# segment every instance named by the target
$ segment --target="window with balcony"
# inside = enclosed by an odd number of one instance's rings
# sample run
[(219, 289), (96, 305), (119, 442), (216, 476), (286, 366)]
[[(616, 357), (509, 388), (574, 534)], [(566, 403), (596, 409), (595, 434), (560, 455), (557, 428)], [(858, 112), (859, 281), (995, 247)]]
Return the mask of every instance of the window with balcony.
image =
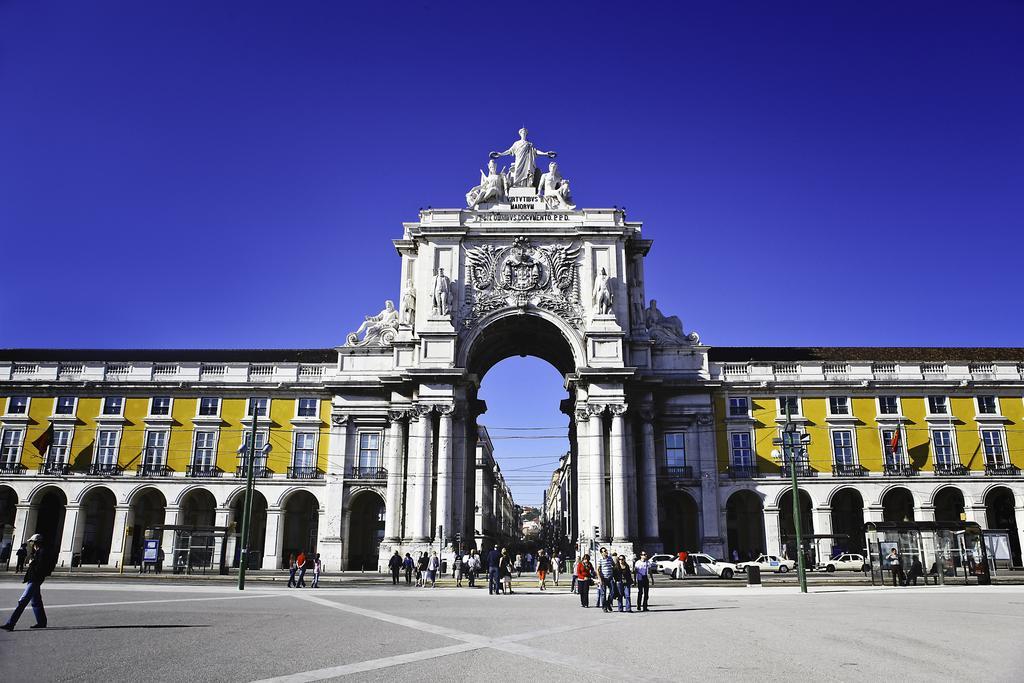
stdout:
[(319, 401), (315, 398), (299, 398), (297, 402), (297, 417), (307, 417), (314, 418), (318, 416), (318, 407)]
[(948, 400), (946, 396), (928, 396), (927, 399), (928, 414), (933, 415), (948, 415), (949, 411)]
[(150, 413), (151, 416), (170, 416), (171, 410), (172, 398), (165, 396), (155, 397), (151, 398)]
[(362, 432), (359, 436), (359, 451), (358, 464), (360, 468), (374, 468), (380, 466), (380, 432)]
[(991, 467), (1003, 467), (1007, 464), (1006, 462), (1002, 431), (995, 429), (987, 429), (981, 431), (982, 440), (984, 451), (986, 466)]
[(950, 429), (936, 429), (931, 431), (933, 454), (933, 463), (936, 471), (947, 470), (957, 463), (953, 438), (953, 431)]
[(728, 402), (728, 413), (729, 417), (749, 417), (750, 411), (750, 403), (748, 397), (729, 397)]
[(733, 432), (731, 436), (732, 460), (733, 465), (739, 467), (748, 468), (753, 465), (753, 453), (751, 440), (751, 436), (749, 432)]
[(290, 478), (307, 479), (319, 478), (320, 473), (316, 465), (316, 432), (296, 432), (294, 436), (293, 466), (289, 470)]
[(853, 440), (853, 434), (852, 430), (833, 430), (831, 433), (834, 463), (837, 467), (842, 468), (846, 474), (852, 473), (852, 469), (856, 464)]
[(101, 429), (97, 432), (96, 443), (96, 450), (92, 470), (92, 474), (101, 474), (112, 473), (117, 470), (118, 452), (118, 444), (120, 434), (118, 430)]
[(46, 456), (47, 463), (61, 464), (69, 462), (72, 433), (72, 429), (54, 429), (52, 435), (52, 440), (49, 446)]
[(682, 467), (686, 465), (684, 441), (684, 433), (680, 432), (674, 432), (665, 434), (666, 463), (668, 467)]
[(247, 416), (250, 417), (256, 416), (257, 417), (265, 418), (269, 416), (269, 411), (270, 399), (267, 397), (253, 397), (248, 399)]
[(217, 432), (210, 430), (200, 430), (195, 432), (195, 440), (192, 464), (193, 472), (203, 472), (213, 470), (216, 462), (216, 444)]
[(995, 415), (999, 414), (998, 403), (996, 396), (992, 395), (979, 395), (977, 398), (977, 407), (979, 415)]
[(7, 415), (28, 415), (29, 398), (26, 396), (12, 396), (8, 398), (7, 409)]
[[(255, 476), (261, 477), (266, 475), (267, 460), (266, 447), (269, 440), (269, 430), (257, 429), (255, 436), (255, 449), (254, 470)], [(248, 459), (252, 448), (253, 430), (243, 430), (241, 447), (238, 460), (238, 466), (236, 472), (236, 476), (247, 476)]]
[(143, 459), (139, 473), (144, 476), (164, 474), (165, 469), (168, 438), (168, 432), (163, 430), (151, 430), (146, 432)]
[(900, 414), (899, 407), (899, 401), (897, 396), (880, 396), (877, 398), (878, 404), (878, 411), (880, 415), (896, 415)]
[(850, 408), (849, 397), (845, 396), (829, 396), (829, 414), (833, 416), (850, 416)]
[(76, 404), (76, 398), (72, 396), (60, 396), (55, 399), (54, 410), (54, 415), (61, 415), (70, 416), (75, 414)]
[(198, 411), (198, 415), (202, 417), (214, 417), (219, 416), (220, 408), (220, 398), (216, 397), (201, 397), (199, 400)]
[(124, 404), (124, 397), (104, 397), (101, 414), (104, 416), (119, 416), (123, 414)]
[(883, 451), (883, 466), (886, 474), (898, 474), (905, 473), (906, 463), (904, 445), (904, 436), (901, 430), (897, 429), (881, 429), (881, 436)]
[(787, 412), (792, 416), (796, 416), (800, 415), (800, 406), (799, 397), (795, 396), (780, 396), (778, 399), (778, 409), (780, 417), (784, 417)]
[(5, 428), (0, 439), (0, 464), (7, 468), (17, 467), (20, 463), (23, 445), (24, 433), (24, 429), (16, 428)]

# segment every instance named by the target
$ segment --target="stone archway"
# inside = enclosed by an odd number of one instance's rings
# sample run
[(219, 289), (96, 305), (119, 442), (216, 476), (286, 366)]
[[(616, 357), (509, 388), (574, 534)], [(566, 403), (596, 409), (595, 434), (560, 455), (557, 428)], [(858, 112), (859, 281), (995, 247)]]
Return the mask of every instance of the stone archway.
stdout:
[(214, 527), (216, 518), (216, 499), (210, 491), (202, 488), (196, 488), (187, 492), (181, 501), (178, 518), (178, 525), (204, 527)]
[(912, 494), (908, 489), (901, 487), (894, 487), (885, 492), (882, 498), (883, 516), (883, 521), (890, 522), (912, 522), (915, 520), (914, 515), (914, 502)]
[(1022, 566), (1022, 554), (1020, 534), (1015, 511), (1014, 493), (1008, 488), (1001, 485), (990, 490), (985, 497), (987, 523), (987, 527), (991, 529), (1004, 529), (1009, 531), (1012, 561), (1015, 566)]
[[(778, 505), (779, 511), (780, 539), (786, 556), (791, 559), (797, 558), (797, 546), (795, 540), (795, 528), (793, 513), (792, 491), (788, 489), (779, 497)], [(814, 533), (812, 512), (813, 506), (810, 495), (804, 489), (799, 489), (799, 496), (801, 531), (802, 536), (807, 537)]]
[(8, 557), (12, 557), (16, 549), (13, 548), (13, 537), (18, 497), (14, 489), (8, 486), (0, 486), (0, 557), (6, 554)]
[(26, 540), (33, 533), (39, 533), (47, 547), (54, 550), (60, 549), (62, 540), (66, 514), (67, 499), (63, 491), (53, 486), (49, 486), (36, 493), (32, 502), (34, 521), (30, 532), (25, 535)]
[(863, 497), (859, 491), (853, 488), (844, 487), (835, 492), (831, 498), (831, 515), (832, 533), (838, 536), (846, 535), (846, 539), (838, 538), (833, 545), (833, 557), (837, 549), (847, 552), (864, 553), (866, 545), (863, 531), (865, 522)]
[(766, 550), (763, 503), (760, 497), (752, 491), (743, 490), (733, 493), (729, 498), (726, 505), (726, 521), (728, 545), (731, 559), (733, 552), (737, 553), (741, 560), (752, 559)]
[(78, 518), (78, 527), (76, 531), (76, 552), (80, 552), (80, 565), (102, 565), (108, 563), (112, 544), (116, 499), (112, 491), (105, 487), (94, 487), (86, 492), (81, 500)]
[(283, 517), (282, 558), (286, 561), (290, 554), (297, 555), (301, 552), (311, 553), (316, 551), (319, 515), (319, 503), (315, 496), (308, 491), (296, 490), (288, 496), (282, 507)]
[(662, 546), (665, 552), (673, 554), (683, 551), (694, 552), (701, 551), (699, 529), (699, 517), (697, 504), (689, 494), (683, 491), (668, 491), (659, 493), (659, 528), (661, 535)]
[(379, 548), (384, 537), (385, 501), (379, 494), (373, 491), (365, 490), (355, 493), (348, 511), (348, 534), (347, 539), (348, 557), (347, 570), (377, 571)]
[[(130, 525), (132, 529), (132, 544), (129, 562), (134, 565), (139, 565), (142, 560), (142, 553), (147, 530), (165, 524), (166, 500), (162, 492), (155, 488), (148, 487), (134, 493), (130, 503)], [(159, 532), (152, 532), (154, 538), (161, 538)]]
[(963, 493), (959, 488), (952, 486), (946, 486), (938, 490), (933, 497), (935, 521), (940, 522), (959, 522), (964, 519), (965, 507), (965, 502)]
[[(261, 569), (264, 557), (267, 532), (268, 506), (266, 498), (260, 491), (254, 490), (251, 502), (250, 513), (248, 569)], [(236, 531), (241, 534), (243, 530), (243, 519), (245, 496), (244, 490), (237, 493), (232, 500), (230, 507), (231, 513), (230, 519), (234, 522)], [(239, 567), (241, 560), (241, 553), (244, 540), (239, 536), (238, 541), (234, 545), (234, 551), (231, 559), (232, 567)]]

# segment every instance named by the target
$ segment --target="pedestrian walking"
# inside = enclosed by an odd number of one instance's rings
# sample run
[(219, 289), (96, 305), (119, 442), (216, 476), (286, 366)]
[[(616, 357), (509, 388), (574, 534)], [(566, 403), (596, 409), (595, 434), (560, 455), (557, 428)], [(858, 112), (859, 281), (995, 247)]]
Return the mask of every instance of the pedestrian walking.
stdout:
[(453, 576), (456, 583), (456, 587), (462, 587), (463, 571), (464, 562), (461, 556), (456, 553), (453, 558), (453, 563), (452, 567), (453, 571)]
[(426, 552), (422, 552), (417, 562), (416, 583), (417, 587), (426, 587), (426, 574), (429, 562), (429, 557)]
[(521, 577), (522, 570), (523, 566), (523, 558), (522, 554), (517, 554), (515, 560), (515, 569), (517, 573), (517, 577)]
[(295, 587), (296, 575), (298, 568), (296, 557), (295, 553), (291, 553), (289, 557), (289, 578), (287, 587)]
[(896, 547), (892, 547), (889, 554), (886, 558), (887, 563), (892, 574), (893, 587), (906, 585), (906, 579), (899, 554)]
[(40, 534), (33, 534), (26, 545), (26, 554), (28, 565), (23, 581), (27, 585), (14, 610), (7, 622), (0, 626), (3, 630), (13, 631), (17, 622), (27, 605), (31, 603), (36, 622), (31, 628), (38, 629), (47, 627), (47, 619), (41, 595), (41, 585), (52, 572), (56, 564), (56, 555), (46, 549)]
[(537, 565), (537, 572), (539, 588), (541, 591), (545, 591), (546, 587), (545, 583), (547, 574), (550, 570), (551, 563), (544, 550), (540, 550), (538, 554)]
[(405, 575), (405, 582), (407, 586), (412, 584), (412, 575), (414, 567), (414, 562), (410, 553), (406, 553), (402, 565)]
[(24, 568), (27, 552), (25, 543), (23, 543), (16, 552), (17, 565), (16, 566), (16, 572), (21, 573)]
[(313, 566), (313, 579), (310, 588), (319, 588), (319, 581), (322, 571), (322, 561), (319, 553), (316, 553), (314, 559), (312, 560)]
[(512, 564), (512, 560), (506, 549), (502, 549), (501, 556), (499, 564), (499, 568), (502, 585), (502, 592), (509, 595), (513, 594), (511, 581), (513, 568)]
[[(618, 562), (613, 568), (613, 576), (619, 612), (632, 612), (631, 603), (631, 589), (634, 582), (632, 570), (627, 560), (625, 555), (618, 555)], [(625, 602), (625, 611), (623, 608), (623, 599)]]
[(589, 554), (584, 554), (576, 564), (574, 573), (575, 583), (580, 597), (581, 607), (585, 608), (589, 608), (589, 588), (594, 582), (595, 571), (590, 559)]
[(600, 548), (600, 556), (597, 566), (598, 579), (599, 581), (597, 602), (604, 612), (611, 612), (611, 602), (613, 598), (614, 586), (612, 582), (613, 567), (614, 563), (606, 547)]
[(556, 554), (551, 560), (551, 574), (553, 582), (555, 586), (559, 586), (559, 575), (561, 567), (561, 554)]
[(298, 568), (298, 578), (295, 587), (298, 588), (306, 587), (304, 578), (306, 573), (306, 556), (303, 550), (300, 552), (296, 559), (296, 563)]
[(389, 560), (388, 567), (392, 577), (393, 585), (399, 585), (399, 576), (403, 563), (400, 553), (396, 550)]
[(481, 558), (475, 549), (470, 552), (469, 583), (469, 587), (476, 587), (476, 580), (481, 570)]
[(499, 565), (502, 556), (496, 544), (487, 556), (488, 584), (489, 595), (494, 595), (498, 594), (500, 583)]
[(436, 579), (440, 566), (440, 562), (436, 552), (436, 551), (431, 554), (427, 564), (426, 575), (426, 581), (429, 581), (431, 589), (435, 587)]
[(656, 570), (656, 565), (648, 559), (647, 553), (641, 550), (640, 557), (634, 565), (634, 577), (636, 582), (637, 598), (637, 612), (645, 612), (649, 611), (648, 606), (650, 585), (653, 585), (653, 575)]

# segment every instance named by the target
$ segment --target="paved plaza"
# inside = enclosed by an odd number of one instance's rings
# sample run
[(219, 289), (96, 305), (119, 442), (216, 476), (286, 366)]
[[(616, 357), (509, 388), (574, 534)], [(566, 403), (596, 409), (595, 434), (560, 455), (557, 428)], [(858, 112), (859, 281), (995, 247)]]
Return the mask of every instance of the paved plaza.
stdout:
[[(565, 587), (543, 593), (527, 588), (512, 596), (488, 596), (484, 589), (380, 587), (294, 590), (253, 586), (241, 593), (226, 586), (144, 585), (89, 581), (51, 581), (43, 585), (50, 626), (44, 631), (28, 629), (35, 622), (29, 609), (13, 633), (0, 632), (0, 680), (312, 681), (317, 680), (487, 680), (497, 674), (517, 680), (545, 676), (560, 681), (612, 678), (744, 680), (790, 678), (797, 680), (869, 680), (898, 673), (900, 679), (931, 680), (967, 677), (998, 681), (1019, 680), (1024, 658), (1018, 639), (1024, 625), (1024, 587), (856, 588), (822, 587), (803, 597), (791, 588), (681, 587), (664, 582), (653, 590), (649, 614), (605, 614), (594, 608), (585, 611)], [(0, 582), (0, 601), (6, 613), (19, 596), (20, 583)]]

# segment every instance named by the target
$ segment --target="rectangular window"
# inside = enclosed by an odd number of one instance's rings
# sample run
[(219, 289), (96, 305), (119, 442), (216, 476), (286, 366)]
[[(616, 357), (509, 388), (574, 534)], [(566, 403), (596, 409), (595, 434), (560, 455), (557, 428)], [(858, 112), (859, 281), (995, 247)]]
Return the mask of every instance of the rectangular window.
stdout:
[[(266, 457), (264, 450), (269, 438), (269, 432), (264, 430), (258, 429), (256, 432), (256, 442), (255, 446), (256, 458), (256, 466), (266, 466)], [(243, 465), (247, 465), (247, 459), (252, 440), (252, 430), (244, 430), (242, 435), (244, 448), (239, 457), (239, 463)]]
[(949, 415), (948, 401), (946, 396), (928, 396), (927, 401), (929, 415)]
[(786, 416), (787, 406), (790, 415), (800, 415), (799, 397), (795, 396), (780, 396), (778, 399), (778, 404), (779, 416), (782, 417)]
[(900, 433), (893, 450), (895, 430), (891, 429), (881, 429), (884, 457), (884, 463), (888, 466), (895, 466), (902, 465), (904, 448), (902, 432)]
[(685, 460), (684, 433), (681, 432), (665, 433), (666, 463), (668, 467), (684, 467), (686, 464)]
[(171, 397), (153, 397), (151, 403), (150, 414), (154, 416), (169, 416), (171, 411)]
[(955, 460), (952, 431), (947, 429), (932, 430), (933, 458), (935, 464), (948, 465), (953, 464)]
[(72, 396), (62, 396), (56, 398), (54, 409), (54, 415), (74, 415), (76, 404), (76, 398)]
[(28, 411), (29, 398), (26, 396), (12, 396), (8, 399), (7, 414), (12, 415), (26, 415)]
[(849, 398), (845, 396), (831, 396), (829, 399), (829, 413), (832, 415), (841, 416), (850, 415)]
[(5, 429), (0, 440), (0, 460), (2, 464), (8, 466), (20, 463), (24, 433), (24, 429)]
[(747, 397), (729, 397), (728, 414), (731, 417), (749, 417), (749, 401)]
[(124, 397), (105, 397), (103, 402), (102, 415), (109, 416), (113, 416), (122, 415), (124, 404)]
[(753, 455), (751, 443), (751, 436), (749, 432), (733, 432), (731, 435), (732, 459), (732, 463), (737, 466), (748, 467), (753, 464)]
[(314, 398), (299, 398), (297, 408), (297, 417), (317, 417), (318, 413), (318, 399)]
[(146, 434), (146, 443), (144, 457), (144, 465), (147, 467), (159, 467), (164, 465), (166, 461), (166, 454), (168, 431), (148, 431)]
[(879, 414), (884, 415), (894, 415), (899, 414), (898, 398), (895, 396), (878, 396), (878, 406)]
[(375, 468), (380, 466), (380, 432), (362, 432), (359, 436), (359, 453), (358, 464), (360, 468)]
[(266, 397), (261, 397), (257, 398), (249, 398), (248, 402), (247, 413), (249, 417), (255, 416), (260, 417), (267, 417), (269, 414), (269, 409), (270, 399)]
[(193, 468), (212, 468), (215, 463), (215, 445), (217, 432), (213, 431), (197, 431), (195, 434), (195, 443), (193, 459)]
[(315, 440), (316, 434), (313, 432), (295, 432), (294, 463), (294, 468), (311, 468), (315, 467)]
[(54, 464), (61, 463), (59, 464), (67, 463), (69, 460), (72, 430), (68, 429), (55, 429), (53, 432), (52, 442), (46, 455), (46, 461)]
[(219, 416), (220, 399), (216, 397), (202, 397), (199, 402), (198, 413), (199, 416)]
[(831, 432), (833, 449), (834, 461), (836, 465), (851, 466), (855, 464), (852, 430), (834, 430)]
[(978, 414), (985, 415), (993, 415), (998, 414), (998, 409), (996, 397), (993, 395), (982, 395), (977, 397), (978, 410)]
[(1002, 432), (999, 430), (982, 430), (981, 432), (984, 449), (986, 464), (996, 466), (1003, 466), (1006, 464), (1005, 459), (1005, 452), (1003, 447)]
[(101, 465), (111, 465), (116, 464), (117, 460), (118, 430), (99, 430), (97, 434), (97, 446), (95, 459), (95, 463)]

